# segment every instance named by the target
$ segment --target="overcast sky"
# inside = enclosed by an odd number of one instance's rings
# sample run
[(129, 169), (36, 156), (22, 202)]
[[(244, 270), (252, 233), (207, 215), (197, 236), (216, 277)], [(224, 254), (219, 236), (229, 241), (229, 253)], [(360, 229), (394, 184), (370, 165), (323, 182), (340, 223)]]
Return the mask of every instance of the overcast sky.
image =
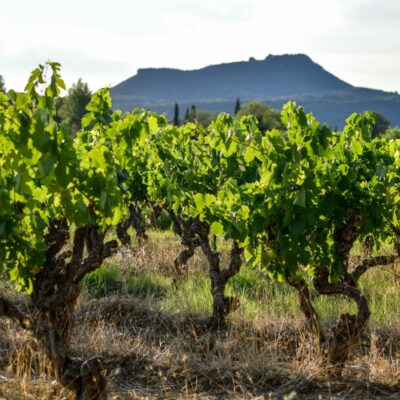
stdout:
[(400, 92), (400, 0), (152, 0), (2, 0), (0, 11), (0, 74), (4, 76), (8, 88), (23, 89), (30, 71), (38, 64), (50, 59), (62, 62), (62, 74), (68, 87), (80, 77), (94, 90), (104, 86), (114, 85), (135, 74), (139, 67), (174, 67), (184, 69), (193, 69), (224, 62), (246, 60), (250, 57), (263, 60), (268, 54), (305, 53), (331, 73), (354, 85)]

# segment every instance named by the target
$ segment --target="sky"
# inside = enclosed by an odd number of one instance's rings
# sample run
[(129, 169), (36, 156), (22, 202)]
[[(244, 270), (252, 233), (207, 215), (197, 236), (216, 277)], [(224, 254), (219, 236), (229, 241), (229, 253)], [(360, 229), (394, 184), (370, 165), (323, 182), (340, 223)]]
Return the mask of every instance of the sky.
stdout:
[(331, 73), (353, 85), (400, 92), (400, 0), (177, 0), (2, 0), (0, 11), (0, 73), (5, 79), (7, 88), (22, 90), (31, 71), (40, 63), (50, 59), (62, 63), (62, 75), (68, 87), (80, 78), (87, 82), (91, 90), (114, 85), (134, 75), (139, 68), (154, 67), (167, 67), (185, 69), (196, 69), (207, 65), (247, 60), (251, 57), (263, 60), (267, 55), (305, 53)]

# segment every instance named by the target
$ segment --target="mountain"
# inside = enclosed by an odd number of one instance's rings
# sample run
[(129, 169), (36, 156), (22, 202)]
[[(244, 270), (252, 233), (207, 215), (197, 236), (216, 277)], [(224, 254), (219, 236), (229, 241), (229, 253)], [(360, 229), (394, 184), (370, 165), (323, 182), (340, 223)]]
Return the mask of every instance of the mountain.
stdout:
[(139, 69), (137, 74), (110, 89), (114, 107), (127, 111), (139, 106), (172, 115), (174, 103), (178, 102), (182, 115), (188, 106), (195, 104), (198, 109), (233, 112), (235, 102), (238, 97), (242, 104), (250, 100), (260, 100), (279, 110), (288, 101), (295, 101), (313, 113), (320, 121), (339, 128), (343, 126), (347, 117), (352, 113), (368, 110), (380, 112), (394, 125), (400, 126), (400, 94), (355, 87), (338, 78), (310, 59), (307, 55), (298, 54), (294, 55), (269, 55), (263, 60), (250, 59), (246, 62), (235, 62), (209, 66), (200, 69), (187, 71), (167, 68), (153, 68)]

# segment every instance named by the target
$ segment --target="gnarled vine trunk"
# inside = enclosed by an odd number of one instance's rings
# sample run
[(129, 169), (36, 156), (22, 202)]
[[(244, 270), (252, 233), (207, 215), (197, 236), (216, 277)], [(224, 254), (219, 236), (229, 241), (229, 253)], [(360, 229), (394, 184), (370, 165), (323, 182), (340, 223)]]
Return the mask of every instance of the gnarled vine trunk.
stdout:
[(336, 326), (332, 329), (332, 336), (327, 348), (329, 361), (334, 365), (337, 374), (341, 374), (344, 364), (348, 360), (351, 349), (359, 341), (360, 337), (367, 325), (371, 314), (366, 297), (360, 291), (357, 287), (344, 282), (330, 283), (328, 278), (329, 274), (327, 269), (322, 269), (314, 282), (315, 289), (321, 294), (328, 295), (340, 295), (348, 297), (356, 303), (358, 311), (356, 315), (351, 315), (347, 313), (341, 314), (338, 319)]
[(181, 243), (186, 247), (175, 260), (175, 268), (178, 276), (180, 277), (182, 268), (193, 255), (196, 248), (200, 247), (208, 262), (208, 271), (211, 282), (211, 292), (213, 299), (212, 324), (218, 328), (225, 326), (225, 316), (239, 308), (240, 304), (239, 299), (233, 297), (225, 296), (225, 291), (226, 285), (229, 279), (238, 273), (242, 264), (242, 249), (240, 249), (238, 243), (234, 241), (230, 253), (230, 262), (227, 268), (221, 270), (221, 255), (218, 251), (214, 250), (210, 242), (209, 237), (210, 230), (207, 224), (193, 218), (189, 218), (185, 220), (171, 211), (169, 211), (174, 227), (174, 232), (181, 237)]
[(132, 226), (135, 230), (139, 244), (142, 245), (148, 238), (146, 231), (146, 225), (143, 218), (140, 208), (137, 204), (132, 203), (129, 207), (129, 214), (127, 219), (119, 223), (116, 227), (116, 231), (118, 239), (120, 240), (123, 246), (131, 246), (131, 238), (128, 232), (129, 227)]
[(334, 369), (334, 374), (341, 375), (343, 368), (349, 357), (352, 348), (359, 340), (368, 323), (371, 314), (366, 297), (361, 292), (357, 286), (357, 277), (349, 272), (349, 263), (350, 252), (358, 235), (358, 228), (361, 222), (360, 216), (353, 210), (349, 208), (346, 222), (341, 226), (335, 228), (333, 235), (336, 249), (337, 259), (341, 264), (341, 276), (339, 282), (329, 282), (329, 270), (325, 267), (320, 267), (317, 271), (314, 280), (314, 286), (319, 294), (331, 296), (341, 295), (353, 300), (357, 306), (357, 314), (353, 315), (346, 313), (341, 314), (338, 318), (336, 325), (332, 330), (332, 334), (325, 345), (328, 358)]
[(350, 252), (357, 238), (358, 230), (361, 220), (360, 216), (353, 210), (349, 209), (346, 222), (341, 226), (335, 228), (333, 235), (336, 249), (337, 259), (341, 264), (341, 276), (339, 282), (329, 282), (329, 270), (325, 267), (321, 267), (317, 270), (314, 279), (314, 286), (319, 294), (331, 296), (342, 295), (354, 301), (357, 306), (357, 314), (353, 315), (346, 313), (340, 315), (330, 337), (326, 342), (322, 344), (326, 351), (329, 360), (333, 367), (333, 372), (337, 375), (341, 375), (344, 365), (348, 359), (353, 346), (358, 343), (360, 337), (367, 325), (370, 317), (370, 311), (366, 297), (362, 294), (357, 286), (357, 280), (349, 271), (349, 262)]
[(11, 318), (24, 328), (30, 330), (41, 345), (53, 365), (57, 378), (61, 384), (75, 393), (77, 400), (106, 400), (106, 379), (105, 374), (107, 367), (106, 361), (100, 357), (94, 357), (88, 360), (81, 360), (71, 354), (70, 343), (75, 305), (80, 291), (80, 281), (88, 273), (99, 267), (104, 259), (115, 253), (117, 249), (117, 241), (110, 241), (104, 244), (104, 233), (100, 233), (97, 226), (86, 226), (75, 230), (72, 251), (64, 250), (69, 238), (69, 228), (65, 220), (51, 222), (49, 232), (45, 238), (47, 246), (46, 259), (42, 270), (37, 274), (28, 308), (24, 308), (5, 299), (0, 299), (0, 314)]
[(319, 345), (322, 346), (326, 339), (320, 323), (320, 320), (318, 314), (313, 306), (311, 299), (309, 288), (306, 282), (303, 278), (292, 279), (289, 277), (285, 280), (293, 287), (297, 290), (299, 297), (300, 307), (305, 317), (310, 330), (314, 338)]
[(340, 279), (336, 282), (330, 282), (329, 278), (330, 274), (327, 267), (319, 267), (313, 281), (315, 288), (319, 294), (331, 296), (343, 296), (355, 302), (357, 306), (357, 314), (353, 315), (346, 313), (340, 315), (329, 337), (324, 333), (319, 320), (318, 314), (312, 304), (308, 286), (303, 278), (287, 278), (288, 283), (298, 291), (301, 308), (313, 335), (319, 344), (322, 352), (327, 356), (335, 374), (340, 375), (354, 345), (358, 342), (368, 323), (371, 314), (367, 300), (358, 287), (358, 281), (365, 272), (374, 266), (391, 264), (398, 258), (399, 254), (388, 256), (379, 256), (371, 257), (373, 242), (372, 238), (368, 239), (368, 252), (369, 258), (363, 259), (353, 266), (350, 272), (350, 252), (356, 240), (361, 219), (353, 210), (348, 210), (348, 217), (346, 223), (334, 230), (333, 238), (335, 242), (337, 257), (341, 264)]
[(228, 314), (237, 310), (240, 305), (239, 299), (233, 296), (226, 296), (225, 291), (226, 285), (229, 279), (238, 273), (242, 264), (242, 258), (241, 260), (242, 251), (239, 247), (237, 242), (234, 240), (230, 254), (230, 262), (228, 268), (222, 269), (220, 267), (220, 254), (216, 251), (212, 250), (207, 236), (202, 242), (201, 247), (208, 260), (209, 266), (209, 275), (211, 282), (211, 291), (213, 299), (213, 312), (212, 317), (214, 324), (218, 327), (223, 327), (225, 324), (225, 318)]
[(200, 246), (201, 240), (197, 237), (196, 230), (196, 220), (192, 218), (184, 219), (180, 217), (173, 212), (169, 210), (169, 214), (173, 223), (174, 233), (178, 235), (181, 239), (181, 244), (185, 247), (174, 260), (175, 276), (174, 282), (180, 279), (183, 275), (183, 267), (185, 267), (190, 258), (193, 257), (196, 248)]
[(33, 312), (32, 317), (32, 331), (44, 349), (48, 358), (52, 361), (53, 367), (56, 372), (56, 377), (63, 386), (76, 393), (76, 400), (85, 400), (106, 399), (106, 379), (104, 373), (106, 369), (105, 363), (101, 357), (96, 357), (85, 361), (70, 355), (70, 337), (69, 332), (71, 324), (76, 300), (72, 294), (61, 304), (47, 308), (40, 304), (32, 303)]

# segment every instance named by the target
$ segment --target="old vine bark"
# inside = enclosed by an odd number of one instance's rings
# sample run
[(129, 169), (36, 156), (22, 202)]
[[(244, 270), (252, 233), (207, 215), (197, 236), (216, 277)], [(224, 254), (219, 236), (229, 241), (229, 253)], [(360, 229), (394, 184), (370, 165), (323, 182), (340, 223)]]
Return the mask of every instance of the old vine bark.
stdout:
[(328, 268), (324, 267), (319, 268), (314, 279), (314, 288), (321, 294), (330, 296), (335, 295), (341, 295), (347, 297), (356, 303), (358, 311), (356, 315), (344, 313), (339, 316), (336, 326), (332, 329), (332, 334), (325, 346), (329, 360), (334, 367), (334, 374), (341, 375), (344, 364), (348, 360), (352, 347), (358, 342), (361, 335), (366, 327), (370, 317), (370, 311), (366, 297), (362, 294), (357, 286), (357, 279), (349, 273), (349, 260), (350, 252), (357, 238), (358, 230), (361, 219), (359, 215), (352, 210), (348, 210), (348, 217), (346, 223), (339, 227), (335, 228), (333, 236), (336, 245), (337, 257), (341, 264), (342, 268), (340, 281), (335, 283), (329, 282), (329, 273)]
[(146, 231), (146, 225), (143, 218), (140, 208), (137, 204), (131, 204), (129, 207), (129, 214), (127, 219), (119, 223), (116, 227), (116, 231), (118, 239), (120, 240), (123, 246), (131, 246), (131, 238), (128, 232), (129, 227), (132, 226), (135, 230), (139, 244), (142, 245), (148, 238)]
[(186, 265), (190, 258), (193, 257), (196, 248), (200, 246), (201, 240), (197, 237), (196, 230), (196, 220), (192, 218), (184, 219), (177, 215), (173, 212), (169, 210), (169, 214), (173, 223), (174, 233), (178, 235), (181, 239), (181, 244), (185, 247), (179, 254), (174, 261), (175, 274), (176, 276), (174, 280), (175, 284), (183, 275), (183, 269)]
[(329, 337), (324, 333), (319, 320), (318, 314), (312, 304), (309, 288), (305, 280), (300, 277), (286, 277), (287, 282), (298, 291), (300, 306), (311, 331), (321, 350), (328, 358), (333, 368), (334, 373), (340, 375), (354, 345), (358, 342), (368, 323), (370, 316), (370, 310), (367, 300), (358, 287), (358, 282), (362, 275), (371, 268), (378, 266), (393, 264), (398, 258), (400, 253), (396, 247), (397, 254), (388, 256), (371, 256), (374, 241), (370, 236), (367, 242), (369, 248), (365, 252), (369, 257), (354, 263), (350, 263), (350, 252), (358, 236), (358, 228), (361, 222), (360, 217), (352, 210), (348, 210), (348, 220), (341, 226), (336, 228), (333, 235), (337, 253), (337, 258), (340, 262), (342, 267), (339, 282), (330, 282), (329, 277), (329, 271), (327, 267), (320, 267), (317, 271), (313, 281), (315, 288), (319, 294), (331, 296), (341, 295), (353, 300), (357, 306), (357, 315), (352, 315), (345, 313), (340, 315)]
[(105, 372), (107, 368), (107, 362), (100, 357), (95, 357), (88, 360), (82, 360), (71, 355), (70, 344), (74, 310), (80, 290), (79, 283), (85, 275), (99, 267), (104, 259), (115, 253), (117, 249), (117, 241), (111, 241), (104, 243), (104, 234), (95, 226), (87, 226), (77, 229), (74, 234), (72, 251), (64, 250), (69, 238), (69, 228), (65, 220), (52, 222), (48, 233), (45, 238), (47, 247), (45, 264), (36, 277), (33, 292), (27, 309), (12, 303), (5, 299), (0, 299), (0, 314), (13, 319), (22, 327), (31, 331), (38, 341), (53, 364), (58, 379), (61, 384), (74, 392), (77, 400), (85, 400), (106, 399), (106, 383)]
[(214, 250), (209, 238), (210, 230), (207, 224), (193, 218), (189, 218), (185, 220), (169, 211), (173, 224), (175, 233), (181, 237), (181, 243), (186, 247), (175, 260), (175, 267), (178, 277), (182, 274), (182, 268), (193, 255), (196, 248), (200, 247), (208, 262), (208, 271), (211, 282), (211, 292), (213, 299), (213, 303), (212, 324), (217, 328), (225, 326), (225, 316), (236, 310), (240, 306), (239, 299), (234, 297), (225, 296), (225, 290), (226, 284), (231, 277), (238, 273), (242, 264), (242, 249), (240, 249), (238, 243), (234, 241), (230, 253), (230, 262), (227, 268), (221, 270), (221, 255), (218, 251)]
[(311, 299), (309, 288), (306, 282), (303, 278), (294, 279), (288, 278), (285, 280), (293, 287), (297, 290), (299, 297), (300, 307), (305, 317), (310, 330), (317, 343), (321, 345), (325, 342), (326, 338), (321, 326), (320, 321), (318, 314), (313, 306)]

